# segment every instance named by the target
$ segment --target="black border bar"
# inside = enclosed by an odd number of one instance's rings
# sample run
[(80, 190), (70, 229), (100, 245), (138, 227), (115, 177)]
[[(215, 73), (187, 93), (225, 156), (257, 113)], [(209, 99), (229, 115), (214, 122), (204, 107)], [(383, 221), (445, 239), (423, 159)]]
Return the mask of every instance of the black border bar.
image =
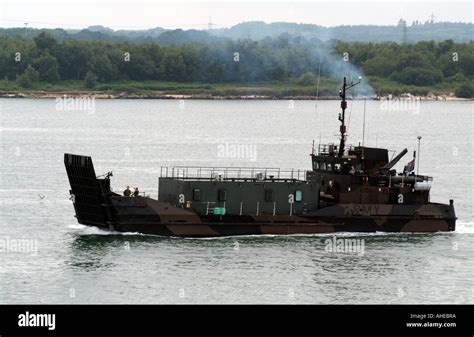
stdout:
[[(98, 331), (113, 333), (128, 333), (191, 330), (198, 332), (215, 330), (250, 331), (260, 330), (271, 331), (309, 331), (318, 332), (344, 331), (349, 333), (359, 331), (400, 332), (406, 335), (441, 335), (452, 336), (461, 335), (474, 336), (474, 311), (472, 305), (0, 305), (0, 337), (21, 335), (50, 336), (77, 333), (83, 334)], [(55, 314), (55, 330), (50, 330), (46, 327), (19, 327), (19, 316), (26, 313), (33, 314)], [(437, 327), (433, 326), (408, 327), (407, 323), (447, 324), (452, 326)]]

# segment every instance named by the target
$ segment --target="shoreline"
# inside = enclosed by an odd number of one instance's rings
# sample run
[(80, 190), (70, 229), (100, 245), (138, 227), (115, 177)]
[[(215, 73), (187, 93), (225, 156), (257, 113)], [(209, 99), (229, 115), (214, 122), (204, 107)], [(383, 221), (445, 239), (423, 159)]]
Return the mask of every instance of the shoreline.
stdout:
[[(107, 99), (194, 99), (217, 100), (340, 100), (339, 96), (325, 96), (303, 95), (280, 96), (270, 95), (224, 95), (202, 94), (176, 94), (164, 92), (148, 93), (141, 94), (124, 92), (118, 93), (111, 93), (96, 91), (60, 91), (56, 92), (38, 91), (23, 92), (9, 91), (0, 91), (0, 98), (18, 98), (41, 99), (82, 98)], [(431, 94), (423, 96), (419, 95), (403, 94), (399, 96), (393, 95), (377, 96), (373, 96), (367, 99), (374, 100), (410, 100), (433, 101), (472, 101), (473, 99), (457, 97), (452, 95), (437, 95)], [(363, 97), (356, 97), (351, 100), (361, 100), (366, 99)]]

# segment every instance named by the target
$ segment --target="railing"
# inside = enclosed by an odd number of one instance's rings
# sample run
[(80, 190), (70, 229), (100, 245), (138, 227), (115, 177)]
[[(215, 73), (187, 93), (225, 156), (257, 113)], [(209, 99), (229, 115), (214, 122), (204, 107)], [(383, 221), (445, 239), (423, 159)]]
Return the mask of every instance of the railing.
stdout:
[(172, 167), (160, 167), (160, 178), (187, 179), (220, 180), (243, 180), (247, 179), (254, 180), (306, 180), (306, 170), (294, 169), (283, 170), (279, 168), (259, 167), (206, 167), (184, 166), (176, 166)]
[[(319, 144), (318, 147), (318, 155), (323, 156), (336, 156), (338, 153), (338, 145), (337, 145), (333, 143), (328, 143), (330, 144)], [(344, 147), (344, 154), (347, 155), (355, 151), (355, 147), (352, 145)]]
[(319, 144), (318, 147), (318, 155), (331, 155), (336, 153), (337, 151), (337, 145), (333, 144), (335, 143), (332, 143), (328, 144)]

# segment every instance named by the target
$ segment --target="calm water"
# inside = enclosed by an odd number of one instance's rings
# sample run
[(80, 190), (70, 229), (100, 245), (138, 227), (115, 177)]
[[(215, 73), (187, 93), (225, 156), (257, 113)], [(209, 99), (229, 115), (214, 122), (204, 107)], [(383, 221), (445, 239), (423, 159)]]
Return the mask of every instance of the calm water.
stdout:
[[(94, 110), (61, 111), (54, 100), (0, 99), (1, 116), (0, 253), (0, 303), (474, 303), (474, 187), (473, 102), (423, 102), (415, 106), (388, 106), (378, 102), (367, 102), (365, 144), (400, 151), (406, 146), (410, 152), (398, 165), (398, 170), (409, 160), (417, 142), (416, 135), (422, 135), (420, 172), (435, 176), (431, 200), (445, 203), (454, 198), (458, 217), (458, 230), (454, 233), (432, 234), (340, 234), (341, 238), (362, 239), (363, 253), (333, 253), (325, 251), (326, 241), (333, 236), (251, 237), (208, 239), (179, 239), (129, 234), (119, 235), (81, 226), (76, 223), (68, 192), (69, 188), (62, 160), (64, 152), (92, 155), (98, 175), (113, 169), (113, 186), (119, 191), (126, 185), (138, 186), (143, 191), (155, 197), (160, 166), (185, 165), (226, 166), (260, 166), (309, 169), (312, 140), (326, 142), (336, 140), (338, 101), (319, 101), (317, 108), (312, 101), (96, 100)], [(363, 101), (351, 103), (348, 110), (349, 144), (362, 141)], [(14, 245), (20, 240), (26, 240), (28, 252), (18, 252)]]

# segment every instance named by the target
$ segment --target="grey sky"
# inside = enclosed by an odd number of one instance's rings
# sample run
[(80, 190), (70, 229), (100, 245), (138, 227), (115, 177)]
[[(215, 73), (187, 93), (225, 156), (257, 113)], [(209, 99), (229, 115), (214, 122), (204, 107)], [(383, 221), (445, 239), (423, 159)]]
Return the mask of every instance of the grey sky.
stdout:
[(394, 25), (402, 16), (410, 25), (413, 20), (427, 21), (431, 14), (435, 14), (435, 21), (473, 22), (473, 1), (456, 2), (438, 1), (408, 2), (410, 1), (396, 2), (383, 1), (373, 2), (361, 2), (349, 0), (342, 2), (318, 1), (293, 3), (284, 1), (242, 2), (225, 2), (185, 1), (163, 2), (143, 0), (132, 1), (116, 0), (51, 0), (43, 1), (21, 0), (0, 0), (0, 27), (23, 27), (26, 21), (29, 27), (48, 28), (60, 27), (65, 28), (81, 28), (98, 24), (116, 29), (138, 29), (158, 27), (192, 29), (206, 29), (210, 16), (216, 28), (229, 27), (243, 21), (287, 22), (308, 23), (330, 26), (359, 24)]

